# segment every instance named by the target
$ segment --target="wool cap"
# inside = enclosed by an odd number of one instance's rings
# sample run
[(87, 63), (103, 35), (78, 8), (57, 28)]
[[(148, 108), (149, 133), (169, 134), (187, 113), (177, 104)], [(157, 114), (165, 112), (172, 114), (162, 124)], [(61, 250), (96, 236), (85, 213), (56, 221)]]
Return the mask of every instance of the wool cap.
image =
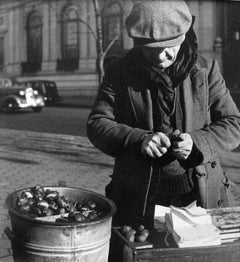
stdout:
[(152, 0), (148, 1), (144, 0), (146, 1), (137, 2), (133, 7), (130, 13), (127, 17), (125, 21), (126, 29), (129, 37), (133, 38), (135, 44), (144, 45), (155, 47), (169, 47), (176, 46), (180, 44), (184, 41), (185, 34), (191, 26), (192, 22), (192, 16), (188, 7), (185, 1), (179, 0), (173, 1), (175, 0)]

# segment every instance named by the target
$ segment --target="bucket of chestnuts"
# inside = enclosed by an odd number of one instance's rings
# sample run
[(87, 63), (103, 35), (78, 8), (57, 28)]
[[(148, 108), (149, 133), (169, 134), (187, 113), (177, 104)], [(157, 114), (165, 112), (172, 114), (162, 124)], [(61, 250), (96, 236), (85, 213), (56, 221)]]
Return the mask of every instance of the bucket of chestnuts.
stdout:
[[(115, 204), (107, 198), (97, 193), (78, 188), (70, 187), (56, 187), (37, 185), (36, 186), (19, 190), (9, 195), (6, 200), (6, 205), (9, 211), (14, 239), (14, 243), (17, 243), (18, 247), (16, 250), (21, 251), (21, 254), (17, 254), (17, 261), (40, 261), (39, 259), (48, 257), (48, 261), (71, 261), (76, 258), (74, 261), (93, 261), (93, 259), (101, 257), (103, 262), (107, 260), (109, 249), (109, 242), (111, 234), (112, 218), (116, 209)], [(13, 247), (13, 255), (15, 255)]]

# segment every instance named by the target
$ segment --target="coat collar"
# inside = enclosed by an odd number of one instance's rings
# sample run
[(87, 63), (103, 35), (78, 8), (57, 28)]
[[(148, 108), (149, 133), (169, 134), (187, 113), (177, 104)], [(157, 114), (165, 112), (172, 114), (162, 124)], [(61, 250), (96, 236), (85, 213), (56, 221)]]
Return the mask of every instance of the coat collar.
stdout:
[(153, 120), (152, 107), (152, 103), (150, 91), (149, 89), (145, 88), (140, 91), (135, 91), (134, 88), (130, 87), (129, 86), (128, 91), (132, 107), (135, 117), (136, 121), (138, 124), (138, 126), (144, 129), (153, 131)]
[[(183, 107), (183, 131), (187, 132), (193, 129), (194, 120), (199, 114), (199, 117), (205, 108), (205, 104), (202, 100), (205, 96), (206, 88), (204, 88), (206, 80), (204, 71), (199, 69), (195, 67), (192, 71), (190, 75), (185, 79), (180, 87), (180, 90), (183, 94), (184, 103), (182, 103)], [(152, 102), (151, 97), (150, 90), (146, 88), (142, 88), (140, 89), (133, 86), (128, 86), (128, 92), (131, 103), (132, 109), (134, 113), (135, 119), (139, 127), (148, 130), (153, 130)]]

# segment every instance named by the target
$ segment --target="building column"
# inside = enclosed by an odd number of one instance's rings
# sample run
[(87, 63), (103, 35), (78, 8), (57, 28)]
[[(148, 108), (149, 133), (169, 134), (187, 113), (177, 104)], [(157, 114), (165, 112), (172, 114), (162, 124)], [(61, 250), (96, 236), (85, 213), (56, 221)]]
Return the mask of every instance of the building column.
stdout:
[(56, 3), (44, 3), (43, 6), (43, 27), (42, 31), (43, 35), (43, 54), (42, 67), (42, 71), (49, 72), (56, 71), (57, 49), (56, 50), (57, 42), (57, 31), (56, 10)]
[(56, 2), (51, 2), (53, 3), (49, 3), (49, 13), (48, 11), (49, 17), (49, 70), (52, 71), (56, 71), (57, 62), (57, 58), (59, 45), (57, 42), (57, 29), (58, 31), (57, 24), (57, 11)]
[[(80, 48), (79, 53), (80, 51), (79, 66), (79, 71), (95, 71), (96, 67), (96, 53), (95, 40), (86, 25), (80, 22), (79, 26), (80, 32)], [(85, 1), (81, 2), (79, 10), (81, 18), (88, 24), (96, 31), (95, 26), (95, 14), (93, 6), (89, 1)]]
[(2, 53), (3, 51), (3, 68), (0, 74), (5, 73), (7, 65), (8, 65), (8, 55), (9, 51), (8, 46), (8, 36), (9, 34), (7, 25), (8, 23), (8, 17), (5, 13), (1, 12), (0, 15), (0, 36), (3, 40), (3, 48)]
[[(18, 75), (21, 71), (20, 56), (20, 48), (19, 44), (20, 38), (20, 11), (14, 8), (9, 11), (8, 23), (9, 22), (8, 42), (9, 49), (8, 58), (8, 63), (6, 68), (6, 72), (14, 75)], [(15, 22), (17, 19), (18, 23)]]

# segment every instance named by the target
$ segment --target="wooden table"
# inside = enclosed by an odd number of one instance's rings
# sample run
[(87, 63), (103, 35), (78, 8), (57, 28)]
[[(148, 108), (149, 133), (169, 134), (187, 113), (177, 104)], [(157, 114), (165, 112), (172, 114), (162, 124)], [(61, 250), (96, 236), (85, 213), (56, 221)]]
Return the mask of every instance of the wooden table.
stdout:
[(169, 262), (235, 262), (240, 261), (240, 240), (235, 241), (230, 243), (224, 244), (217, 246), (195, 247), (187, 248), (178, 248), (170, 235), (165, 239), (167, 233), (163, 232), (160, 232), (156, 230), (152, 230), (148, 239), (148, 242), (143, 244), (131, 243), (124, 238), (119, 231), (118, 228), (113, 228), (111, 252), (116, 254), (111, 254), (110, 257), (109, 262)]

